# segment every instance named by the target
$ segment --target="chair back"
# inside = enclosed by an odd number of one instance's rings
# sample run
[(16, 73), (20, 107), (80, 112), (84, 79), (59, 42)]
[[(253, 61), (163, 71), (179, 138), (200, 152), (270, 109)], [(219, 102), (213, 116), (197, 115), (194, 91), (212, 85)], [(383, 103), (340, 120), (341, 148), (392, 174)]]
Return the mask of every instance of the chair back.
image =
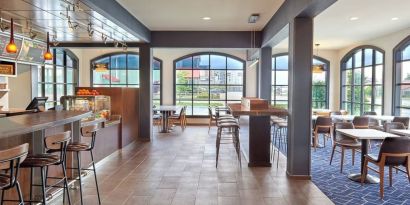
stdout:
[(357, 129), (368, 129), (369, 127), (369, 118), (364, 116), (355, 116), (352, 122), (353, 122), (353, 124), (356, 130)]
[(212, 109), (210, 105), (208, 108), (208, 111), (209, 117), (212, 117), (213, 115)]
[(330, 116), (335, 115), (342, 115), (342, 112), (340, 111), (331, 111), (330, 114)]
[(365, 113), (364, 111), (362, 115), (366, 116), (367, 115), (376, 115), (378, 114), (374, 111), (366, 111)]
[(87, 126), (81, 128), (81, 135), (84, 137), (91, 138), (90, 148), (92, 149), (94, 148), (97, 134), (97, 132), (99, 129), (98, 123), (93, 125)]
[(333, 139), (335, 141), (339, 141), (345, 139), (353, 139), (351, 138), (335, 131), (338, 129), (354, 129), (354, 127), (353, 123), (349, 122), (338, 122), (334, 124), (334, 128)]
[[(379, 120), (371, 118), (369, 118), (369, 127), (377, 127), (381, 124), (379, 124)], [(366, 111), (365, 113), (364, 111), (362, 115), (364, 116), (373, 115), (377, 115), (377, 113), (373, 111)]]
[(59, 153), (60, 159), (60, 163), (66, 160), (66, 152), (67, 146), (71, 139), (71, 131), (67, 131), (65, 132), (59, 133), (54, 135), (48, 136), (43, 140), (45, 141), (44, 143), (47, 150), (47, 152)]
[(390, 130), (393, 129), (406, 129), (403, 123), (399, 122), (391, 122), (389, 123), (385, 123), (383, 126), (385, 132), (389, 132), (390, 134)]
[[(386, 138), (383, 142), (381, 146), (378, 158), (378, 163), (382, 159), (383, 155), (387, 156), (385, 159), (385, 165), (397, 166), (402, 165), (406, 165), (408, 159), (410, 155), (410, 138), (406, 136), (401, 136), (403, 137)], [(392, 155), (402, 155), (400, 156), (390, 156)]]
[(30, 144), (27, 143), (14, 147), (10, 149), (0, 151), (0, 170), (6, 170), (6, 171), (2, 176), (9, 178), (8, 183), (9, 184), (4, 187), (1, 188), (6, 189), (16, 186), (15, 185), (16, 183), (19, 175), (19, 171), (20, 165), (26, 158), (28, 153), (29, 147), (29, 145)]
[(392, 122), (399, 122), (403, 123), (406, 129), (409, 127), (409, 120), (410, 118), (408, 117), (397, 117), (397, 116), (393, 118)]
[(329, 117), (318, 116), (316, 120), (315, 127), (315, 132), (320, 133), (329, 133), (331, 132), (332, 122), (331, 118)]

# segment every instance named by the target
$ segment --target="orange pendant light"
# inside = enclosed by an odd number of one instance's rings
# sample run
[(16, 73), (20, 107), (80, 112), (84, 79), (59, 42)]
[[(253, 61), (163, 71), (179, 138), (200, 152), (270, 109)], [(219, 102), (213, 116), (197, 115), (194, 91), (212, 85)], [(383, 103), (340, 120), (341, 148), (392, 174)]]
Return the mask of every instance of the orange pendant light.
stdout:
[(47, 60), (52, 60), (53, 58), (53, 56), (51, 52), (50, 53), (49, 44), (49, 32), (47, 32), (47, 49), (45, 53), (44, 54), (44, 59)]
[(13, 22), (13, 18), (11, 18), (11, 22), (10, 35), (10, 39), (9, 43), (6, 47), (7, 54), (8, 53), (16, 53), (17, 51), (17, 47), (14, 41), (14, 31), (13, 26), (14, 28), (13, 24), (14, 26)]

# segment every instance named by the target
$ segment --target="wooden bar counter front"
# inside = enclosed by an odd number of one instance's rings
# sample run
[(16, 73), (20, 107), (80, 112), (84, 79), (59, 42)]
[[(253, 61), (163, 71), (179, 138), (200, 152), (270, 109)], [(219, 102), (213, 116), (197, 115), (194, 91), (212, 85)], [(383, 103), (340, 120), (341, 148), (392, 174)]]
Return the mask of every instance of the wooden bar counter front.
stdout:
[[(249, 144), (246, 144), (241, 140), (242, 151), (248, 161), (248, 166), (251, 167), (259, 166), (264, 167), (271, 167), (270, 153), (271, 133), (271, 127), (270, 120), (273, 115), (282, 117), (288, 115), (287, 110), (283, 109), (273, 108), (261, 99), (253, 98), (244, 98), (241, 103), (236, 103), (228, 104), (234, 116), (249, 116)], [(257, 101), (252, 103), (253, 100)]]

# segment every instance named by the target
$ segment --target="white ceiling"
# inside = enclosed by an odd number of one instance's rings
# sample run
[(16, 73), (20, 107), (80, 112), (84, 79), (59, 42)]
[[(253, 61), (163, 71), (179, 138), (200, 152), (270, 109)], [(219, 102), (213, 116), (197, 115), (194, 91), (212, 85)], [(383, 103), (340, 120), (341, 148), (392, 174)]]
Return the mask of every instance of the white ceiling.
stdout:
[[(285, 0), (137, 0), (117, 0), (119, 3), (151, 30), (174, 30), (207, 31), (248, 31), (254, 29), (261, 30)], [(260, 13), (260, 20), (255, 24), (248, 24), (248, 17), (253, 13)], [(207, 21), (202, 20), (202, 17), (211, 17), (211, 20)]]
[[(410, 27), (410, 0), (339, 0), (315, 18), (314, 34), (315, 42), (320, 43), (320, 49), (340, 49), (353, 44), (376, 38), (405, 29)], [(349, 20), (352, 17), (357, 17), (360, 19), (353, 21)], [(394, 17), (398, 17), (396, 21), (390, 20)]]

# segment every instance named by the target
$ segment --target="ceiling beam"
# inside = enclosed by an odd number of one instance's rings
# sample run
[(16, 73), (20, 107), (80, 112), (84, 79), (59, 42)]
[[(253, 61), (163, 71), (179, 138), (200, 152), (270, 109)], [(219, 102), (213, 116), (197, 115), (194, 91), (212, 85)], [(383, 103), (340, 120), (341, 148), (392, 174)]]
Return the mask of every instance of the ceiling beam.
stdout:
[(278, 43), (285, 39), (289, 35), (284, 35), (283, 28), (287, 26), (295, 17), (315, 17), (338, 0), (286, 0), (279, 9), (273, 16), (269, 21), (262, 31), (262, 47), (269, 46), (274, 47)]
[(115, 0), (80, 0), (85, 4), (103, 16), (138, 38), (143, 42), (151, 42), (151, 31), (142, 23), (131, 14)]

